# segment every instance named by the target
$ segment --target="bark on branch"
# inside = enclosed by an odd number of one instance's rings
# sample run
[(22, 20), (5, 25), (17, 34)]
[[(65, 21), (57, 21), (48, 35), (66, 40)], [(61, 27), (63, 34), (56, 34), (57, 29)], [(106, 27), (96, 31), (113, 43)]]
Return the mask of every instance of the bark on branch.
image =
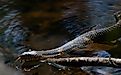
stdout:
[(73, 57), (71, 58), (49, 58), (45, 60), (39, 60), (42, 62), (48, 62), (46, 63), (50, 62), (60, 64), (66, 66), (74, 67), (89, 66), (100, 66), (115, 67), (121, 67), (121, 59), (117, 58), (110, 58), (96, 57)]

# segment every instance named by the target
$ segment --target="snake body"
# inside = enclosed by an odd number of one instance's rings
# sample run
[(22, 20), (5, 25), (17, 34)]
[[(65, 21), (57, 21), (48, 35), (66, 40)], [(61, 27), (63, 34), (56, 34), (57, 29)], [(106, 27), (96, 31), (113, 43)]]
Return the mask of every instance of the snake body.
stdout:
[[(78, 48), (83, 48), (87, 46), (87, 45), (92, 43), (95, 42), (95, 39), (100, 39), (98, 38), (104, 39), (105, 36), (109, 38), (109, 41), (115, 40), (116, 39), (120, 37), (121, 35), (118, 34), (120, 36), (117, 37), (117, 33), (120, 32), (121, 28), (121, 20), (119, 20), (116, 24), (109, 27), (99, 29), (93, 30), (92, 30), (81, 35), (71, 41), (70, 41), (67, 43), (57, 48), (49, 50), (43, 51), (35, 51), (25, 52), (21, 55), (25, 55), (28, 54), (41, 56), (44, 55), (50, 55), (59, 53), (64, 52), (77, 47)], [(109, 34), (110, 35), (110, 33), (114, 33), (110, 36), (108, 37), (107, 35)], [(111, 36), (114, 38), (110, 38)]]

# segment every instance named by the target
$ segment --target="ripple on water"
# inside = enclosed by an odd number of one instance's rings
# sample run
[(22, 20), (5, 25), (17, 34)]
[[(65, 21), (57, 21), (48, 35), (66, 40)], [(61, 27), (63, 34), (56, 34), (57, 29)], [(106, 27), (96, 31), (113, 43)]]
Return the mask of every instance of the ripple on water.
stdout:
[[(31, 2), (29, 5), (29, 2), (21, 0), (20, 2), (16, 2), (15, 5), (18, 5), (14, 8), (8, 7), (11, 5), (8, 5), (5, 3), (2, 4), (0, 1), (0, 28), (3, 28), (4, 35), (0, 41), (0, 45), (1, 43), (7, 47), (14, 47), (18, 52), (18, 54), (23, 52), (27, 50), (28, 48), (23, 45), (20, 45), (20, 42), (24, 43), (23, 42), (28, 35), (26, 35), (26, 29), (22, 29), (21, 24), (29, 29), (31, 34), (27, 41), (26, 42), (27, 45), (37, 49), (46, 49), (53, 48), (59, 46), (63, 44), (72, 38), (82, 34), (81, 32), (84, 30), (83, 27), (87, 26), (87, 28), (91, 26), (95, 26), (96, 24), (96, 29), (111, 25), (115, 23), (115, 20), (113, 16), (112, 16), (115, 11), (121, 10), (121, 1), (119, 0), (75, 0), (59, 1), (55, 1), (58, 2), (54, 4), (54, 1), (52, 4), (48, 3), (39, 2), (39, 0), (35, 0), (38, 2)], [(86, 70), (89, 71), (93, 70), (93, 72), (98, 72), (107, 74), (112, 73), (117, 73), (117, 71), (118, 71), (120, 75), (120, 69), (110, 68), (101, 67), (101, 69), (100, 69), (96, 67), (91, 67)], [(51, 74), (55, 74), (55, 75), (60, 73), (60, 75), (67, 73), (67, 72), (57, 73), (53, 72), (51, 68), (49, 66), (45, 65), (45, 66), (38, 70), (48, 75)], [(39, 74), (37, 70), (34, 74)], [(47, 74), (46, 70), (47, 71), (50, 72)], [(67, 75), (68, 75), (71, 73), (69, 72)], [(74, 72), (72, 74), (76, 72), (74, 70)], [(16, 18), (19, 17), (20, 19)], [(20, 7), (21, 9), (21, 10), (19, 9)], [(80, 74), (75, 74), (78, 75)], [(11, 42), (10, 40), (11, 38)], [(18, 45), (19, 43), (19, 47)]]

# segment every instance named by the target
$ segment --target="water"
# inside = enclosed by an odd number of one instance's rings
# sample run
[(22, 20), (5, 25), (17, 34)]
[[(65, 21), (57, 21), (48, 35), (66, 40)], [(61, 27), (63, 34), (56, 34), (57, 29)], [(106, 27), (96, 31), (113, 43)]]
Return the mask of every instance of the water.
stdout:
[[(118, 11), (121, 10), (121, 7), (120, 0), (65, 0), (58, 1), (56, 0), (49, 1), (51, 0), (26, 0), (0, 0), (0, 46), (1, 46), (6, 50), (2, 52), (7, 59), (6, 58), (6, 63), (15, 59), (11, 59), (16, 55), (28, 50), (29, 49), (25, 46), (28, 46), (36, 50), (49, 49), (57, 47), (80, 35), (81, 34), (90, 30), (94, 27), (95, 27), (95, 29), (106, 27), (112, 25), (116, 23), (113, 14)], [(81, 71), (80, 69), (74, 70), (70, 72), (66, 71), (65, 72), (56, 70), (45, 64), (44, 66), (43, 66), (38, 69), (31, 71), (32, 75), (41, 75), (39, 74), (46, 75), (57, 75), (55, 74), (65, 75), (63, 74), (69, 75), (71, 74), (76, 75), (80, 75), (80, 73), (86, 73)], [(117, 55), (116, 53), (120, 53), (118, 49), (116, 50), (118, 51), (110, 51), (110, 54), (114, 52), (114, 56), (119, 56), (120, 54)], [(30, 72), (25, 72), (26, 75), (30, 74)], [(74, 74), (72, 74), (76, 72), (80, 72), (76, 74)], [(38, 70), (40, 71), (42, 72), (38, 72)], [(45, 72), (48, 71), (48, 73)]]

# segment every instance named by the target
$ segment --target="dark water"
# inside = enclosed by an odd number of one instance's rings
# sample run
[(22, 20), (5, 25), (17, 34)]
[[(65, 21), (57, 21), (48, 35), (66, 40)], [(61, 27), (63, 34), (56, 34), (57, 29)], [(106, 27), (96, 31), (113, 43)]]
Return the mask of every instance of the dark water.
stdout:
[[(55, 0), (9, 0), (0, 0), (0, 46), (2, 46), (4, 50), (2, 53), (6, 54), (5, 57), (9, 59), (7, 62), (14, 59), (11, 59), (13, 55), (19, 54), (29, 49), (24, 46), (24, 45), (28, 46), (34, 49), (40, 50), (45, 49), (49, 49), (57, 47), (78, 36), (83, 33), (88, 31), (95, 27), (95, 29), (106, 27), (112, 25), (116, 23), (113, 14), (116, 12), (121, 10), (121, 1), (119, 0), (63, 0), (59, 1)], [(38, 68), (40, 69), (33, 70), (30, 72), (25, 72), (26, 75), (83, 75), (86, 73), (81, 71), (80, 69), (76, 69), (71, 71), (59, 71), (45, 64), (41, 67)], [(114, 52), (114, 56), (118, 57), (117, 53), (120, 53), (118, 49), (117, 51), (110, 51), (110, 54)], [(107, 72), (111, 73), (112, 69), (107, 68)], [(104, 68), (103, 71), (105, 72)]]

